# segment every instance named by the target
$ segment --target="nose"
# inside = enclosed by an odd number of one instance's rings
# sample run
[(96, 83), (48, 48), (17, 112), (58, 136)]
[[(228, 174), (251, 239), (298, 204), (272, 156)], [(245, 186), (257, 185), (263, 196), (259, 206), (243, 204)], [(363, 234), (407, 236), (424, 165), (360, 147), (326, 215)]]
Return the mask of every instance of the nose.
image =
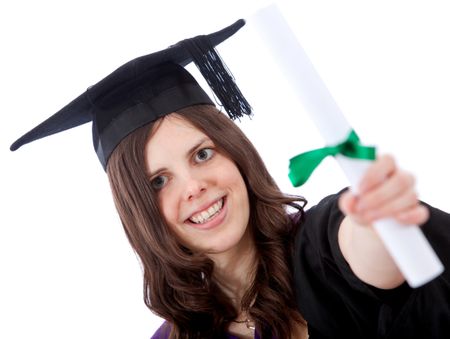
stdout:
[(201, 178), (196, 177), (191, 175), (185, 177), (184, 192), (184, 198), (187, 202), (188, 201), (192, 200), (200, 196), (205, 192), (207, 188), (207, 184), (206, 181)]

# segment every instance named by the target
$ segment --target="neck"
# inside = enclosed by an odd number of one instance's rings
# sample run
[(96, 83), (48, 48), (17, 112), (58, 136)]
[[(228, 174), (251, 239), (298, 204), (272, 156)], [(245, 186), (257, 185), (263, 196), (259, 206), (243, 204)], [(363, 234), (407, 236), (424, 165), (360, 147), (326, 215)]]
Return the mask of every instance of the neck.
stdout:
[(245, 292), (248, 288), (253, 280), (256, 272), (256, 251), (254, 243), (249, 231), (246, 231), (246, 233), (238, 245), (226, 252), (209, 255), (215, 264), (213, 276), (226, 295), (231, 299), (237, 310), (240, 310), (240, 303)]

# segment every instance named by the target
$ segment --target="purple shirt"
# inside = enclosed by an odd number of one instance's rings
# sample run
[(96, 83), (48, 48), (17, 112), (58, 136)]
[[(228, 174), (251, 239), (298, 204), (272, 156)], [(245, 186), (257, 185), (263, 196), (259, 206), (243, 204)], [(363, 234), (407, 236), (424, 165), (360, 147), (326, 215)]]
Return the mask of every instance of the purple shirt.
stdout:
[[(171, 327), (169, 323), (168, 322), (164, 322), (160, 327), (153, 335), (150, 339), (167, 339), (169, 338), (170, 328)], [(227, 339), (238, 339), (240, 338), (236, 336), (231, 334), (227, 334)], [(260, 338), (259, 334), (255, 331), (254, 339), (260, 339)]]

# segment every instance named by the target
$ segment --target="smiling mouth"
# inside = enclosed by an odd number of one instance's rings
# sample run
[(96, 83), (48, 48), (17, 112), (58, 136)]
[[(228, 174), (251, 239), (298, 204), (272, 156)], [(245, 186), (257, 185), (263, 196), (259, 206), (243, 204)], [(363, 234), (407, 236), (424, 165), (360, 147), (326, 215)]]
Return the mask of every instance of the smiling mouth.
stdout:
[(201, 212), (194, 215), (187, 220), (191, 222), (198, 225), (203, 224), (213, 219), (219, 214), (223, 207), (225, 198), (221, 198), (220, 200), (215, 203), (207, 209)]

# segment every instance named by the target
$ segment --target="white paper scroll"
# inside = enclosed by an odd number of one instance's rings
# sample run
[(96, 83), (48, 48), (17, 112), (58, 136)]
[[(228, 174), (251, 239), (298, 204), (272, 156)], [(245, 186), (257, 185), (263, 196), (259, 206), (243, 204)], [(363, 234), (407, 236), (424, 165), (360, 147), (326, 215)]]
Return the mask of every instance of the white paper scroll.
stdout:
[[(276, 5), (271, 5), (260, 10), (247, 20), (249, 26), (255, 29), (275, 59), (278, 65), (319, 130), (328, 145), (332, 145), (344, 141), (352, 129), (342, 113), (291, 30)], [(400, 225), (390, 219), (383, 219), (374, 223), (374, 227), (408, 283), (412, 287), (417, 287), (431, 280), (443, 272), (443, 266), (418, 226), (410, 226)], [(337, 156), (336, 158), (350, 182), (353, 191), (357, 193), (358, 184), (370, 163), (369, 161), (352, 159), (342, 156)]]

